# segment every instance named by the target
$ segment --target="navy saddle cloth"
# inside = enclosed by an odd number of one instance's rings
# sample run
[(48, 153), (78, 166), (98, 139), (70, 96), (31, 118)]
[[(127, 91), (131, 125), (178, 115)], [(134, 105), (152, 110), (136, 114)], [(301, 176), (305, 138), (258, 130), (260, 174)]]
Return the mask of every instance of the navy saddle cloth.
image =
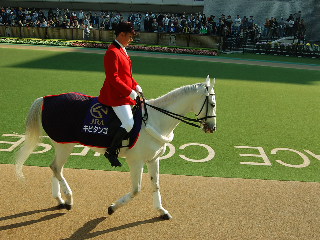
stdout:
[[(88, 146), (109, 148), (113, 138), (116, 132), (121, 125), (120, 121), (114, 112), (112, 107), (106, 106), (98, 102), (98, 98), (78, 93), (66, 93), (58, 95), (46, 96), (45, 95), (42, 112), (42, 124), (45, 131), (52, 140), (61, 143), (79, 143)], [(137, 140), (141, 129), (142, 119), (141, 107), (137, 106), (133, 109), (134, 121), (135, 119), (134, 127), (128, 135), (129, 143), (127, 147), (132, 148)]]

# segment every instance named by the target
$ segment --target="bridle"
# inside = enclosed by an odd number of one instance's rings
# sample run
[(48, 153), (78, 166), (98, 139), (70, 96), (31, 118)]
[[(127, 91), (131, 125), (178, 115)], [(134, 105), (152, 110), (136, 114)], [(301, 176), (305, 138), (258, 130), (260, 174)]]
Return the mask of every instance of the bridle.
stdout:
[[(206, 87), (207, 92), (206, 97), (198, 114), (195, 115), (196, 119), (191, 118), (178, 114), (172, 112), (152, 105), (145, 102), (145, 98), (142, 93), (139, 93), (141, 97), (142, 98), (138, 97), (137, 100), (137, 104), (141, 106), (141, 104), (143, 104), (145, 113), (142, 119), (145, 124), (148, 119), (148, 114), (146, 106), (148, 106), (164, 114), (194, 127), (201, 128), (202, 128), (201, 124), (203, 124), (210, 118), (216, 118), (216, 115), (209, 116), (208, 114), (209, 110), (209, 97), (216, 95), (209, 93), (208, 87)], [(199, 118), (198, 117), (201, 113), (203, 110), (206, 105), (206, 113), (205, 117)], [(200, 125), (199, 125), (195, 123), (200, 123)]]
[[(208, 88), (209, 87), (206, 87), (207, 93), (209, 94), (207, 94), (204, 102), (198, 114), (195, 115), (198, 117), (200, 115), (205, 105), (206, 105), (206, 113), (205, 117), (198, 119), (200, 118), (197, 118), (198, 120), (203, 121), (203, 120), (205, 121), (209, 118), (216, 118), (216, 115), (212, 116), (208, 116), (209, 106), (209, 96), (215, 96), (215, 94), (209, 93)], [(214, 105), (213, 108), (215, 107)]]

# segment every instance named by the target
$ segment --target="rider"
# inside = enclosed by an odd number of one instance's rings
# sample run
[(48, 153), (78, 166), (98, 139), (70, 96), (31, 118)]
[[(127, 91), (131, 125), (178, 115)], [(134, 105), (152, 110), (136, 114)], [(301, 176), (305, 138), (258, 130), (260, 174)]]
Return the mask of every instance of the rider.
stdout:
[(116, 38), (109, 47), (104, 57), (104, 64), (106, 77), (103, 85), (100, 91), (99, 102), (105, 105), (111, 106), (122, 124), (116, 133), (110, 147), (106, 151), (105, 156), (110, 162), (113, 167), (122, 166), (118, 159), (119, 148), (121, 145), (124, 138), (133, 127), (134, 123), (131, 105), (135, 105), (135, 100), (138, 96), (137, 92), (142, 92), (142, 90), (132, 75), (132, 62), (125, 49), (133, 40), (135, 33), (133, 26), (130, 22), (120, 22), (115, 29)]

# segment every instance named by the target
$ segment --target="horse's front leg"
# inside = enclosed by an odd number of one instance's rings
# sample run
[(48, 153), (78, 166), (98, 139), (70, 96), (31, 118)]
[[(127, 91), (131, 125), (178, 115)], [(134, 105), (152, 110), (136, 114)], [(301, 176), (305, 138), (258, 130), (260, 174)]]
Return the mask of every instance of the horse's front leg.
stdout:
[(159, 212), (162, 219), (167, 220), (171, 219), (172, 217), (169, 212), (165, 209), (164, 209), (162, 205), (162, 201), (160, 192), (159, 173), (159, 160), (158, 158), (146, 163), (147, 164), (150, 177), (153, 190), (153, 200), (154, 208)]
[(142, 161), (140, 164), (136, 165), (131, 164), (131, 162), (129, 161), (127, 161), (129, 165), (132, 184), (132, 191), (121, 198), (114, 203), (111, 204), (108, 209), (108, 214), (110, 215), (114, 213), (117, 209), (123, 206), (132, 200), (141, 190), (141, 185), (143, 169), (144, 164)]

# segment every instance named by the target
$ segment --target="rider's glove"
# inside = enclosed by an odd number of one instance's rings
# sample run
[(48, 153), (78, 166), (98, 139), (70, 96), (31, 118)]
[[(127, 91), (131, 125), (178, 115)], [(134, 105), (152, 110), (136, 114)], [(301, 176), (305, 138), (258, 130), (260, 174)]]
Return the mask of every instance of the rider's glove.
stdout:
[(138, 95), (136, 91), (134, 90), (132, 90), (132, 91), (129, 96), (130, 96), (131, 99), (134, 100), (138, 97)]
[(136, 91), (140, 93), (142, 93), (143, 92), (141, 87), (138, 85), (136, 87)]

